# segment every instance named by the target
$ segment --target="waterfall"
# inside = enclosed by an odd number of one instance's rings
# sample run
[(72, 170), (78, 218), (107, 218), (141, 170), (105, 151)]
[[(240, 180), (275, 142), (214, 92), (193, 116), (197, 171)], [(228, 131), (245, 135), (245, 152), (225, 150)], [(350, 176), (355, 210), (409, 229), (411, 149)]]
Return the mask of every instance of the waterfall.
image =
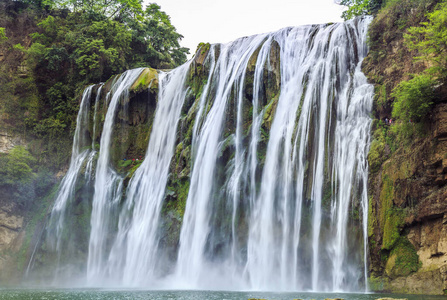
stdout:
[[(181, 233), (177, 267), (177, 274), (187, 286), (196, 288), (222, 286), (230, 288), (241, 282), (250, 288), (272, 290), (358, 290), (366, 280), (364, 258), (349, 254), (356, 248), (366, 248), (365, 237), (359, 241), (348, 237), (348, 223), (356, 209), (360, 227), (366, 228), (366, 186), (367, 170), (366, 158), (369, 142), (370, 114), (373, 90), (359, 70), (364, 55), (367, 20), (337, 24), (288, 28), (275, 33), (241, 39), (221, 47), (220, 55), (212, 72), (214, 103), (197, 134), (190, 189)], [(262, 74), (273, 41), (279, 44), (281, 65), (281, 90), (276, 104), (276, 109), (269, 133), (264, 163), (257, 158), (261, 121), (259, 116), (265, 115), (267, 107), (259, 111), (259, 95), (266, 92), (262, 88)], [(251, 132), (245, 136), (242, 132), (243, 115), (242, 96), (248, 63), (252, 55), (256, 56), (255, 74), (253, 79), (252, 120)], [(246, 240), (240, 243), (237, 231), (237, 209), (245, 206), (249, 227)], [(232, 101), (236, 103), (235, 131), (225, 137), (223, 123)], [(229, 144), (233, 146), (234, 156), (225, 167), (217, 163), (222, 148)], [(222, 217), (218, 215), (231, 215), (230, 227), (212, 219)], [(217, 178), (222, 173), (226, 174), (223, 187)], [(262, 172), (258, 188), (256, 174), (261, 168)], [(226, 188), (226, 195), (222, 197), (219, 192), (222, 188)]]
[[(198, 286), (199, 282), (206, 277), (206, 270), (209, 269), (205, 261), (205, 250), (207, 238), (210, 234), (210, 219), (211, 213), (208, 209), (212, 206), (210, 202), (213, 197), (214, 182), (217, 157), (223, 144), (222, 137), (222, 129), (227, 103), (232, 94), (233, 85), (243, 86), (245, 70), (251, 55), (265, 38), (262, 34), (238, 41), (223, 46), (219, 59), (215, 66), (212, 80), (216, 80), (216, 88), (214, 92), (214, 102), (201, 127), (193, 146), (196, 150), (191, 178), (190, 186), (180, 238), (180, 247), (178, 257), (178, 276), (189, 282), (194, 286)], [(238, 90), (233, 95), (239, 95)]]
[(55, 240), (55, 246), (59, 258), (61, 253), (63, 240), (62, 237), (64, 230), (68, 230), (65, 226), (65, 218), (67, 206), (73, 199), (77, 179), (84, 161), (91, 154), (89, 149), (83, 150), (88, 144), (86, 138), (86, 131), (88, 130), (89, 122), (89, 113), (91, 93), (94, 86), (93, 85), (85, 88), (82, 98), (77, 118), (77, 126), (74, 134), (71, 159), (68, 170), (60, 185), (51, 214), (48, 227), (49, 235), (53, 235), (49, 240)]
[(112, 88), (110, 101), (104, 123), (100, 143), (100, 151), (96, 169), (93, 201), (92, 205), (91, 226), (91, 230), (89, 242), (89, 250), (87, 266), (87, 278), (91, 284), (95, 284), (97, 280), (102, 278), (105, 268), (107, 248), (107, 239), (112, 229), (111, 220), (112, 214), (121, 199), (123, 184), (123, 178), (116, 173), (110, 166), (110, 148), (114, 122), (117, 111), (116, 110), (120, 101), (128, 97), (129, 89), (141, 73), (143, 69), (136, 69), (124, 72), (115, 83)]
[[(170, 72), (158, 71), (158, 89), (144, 161), (127, 175), (114, 169), (111, 149), (117, 116), (132, 96), (129, 91), (144, 69), (128, 70), (112, 82), (101, 85), (96, 92), (94, 113), (89, 111), (92, 87), (87, 88), (82, 98), (74, 140), (72, 158), (68, 172), (62, 182), (51, 217), (53, 227), (67, 230), (65, 206), (72, 196), (78, 175), (83, 170), (86, 184), (91, 184), (91, 215), (85, 276), (89, 286), (109, 285), (127, 287), (309, 291), (359, 291), (367, 289), (367, 233), (368, 203), (367, 186), (368, 174), (367, 155), (369, 148), (373, 89), (361, 71), (361, 63), (367, 53), (366, 40), (367, 28), (371, 19), (365, 17), (343, 23), (293, 27), (201, 48), (192, 60)], [(176, 150), (188, 148), (191, 168), (184, 180), (188, 180), (186, 202), (176, 238), (173, 254), (168, 255), (162, 233), (170, 228), (169, 194), (179, 192), (166, 189), (179, 171), (175, 168)], [(60, 229), (55, 230), (46, 229), (56, 242), (58, 251), (63, 251)], [(93, 133), (91, 139), (82, 140), (87, 128)], [(94, 142), (100, 134), (100, 148)], [(185, 123), (190, 127), (186, 130), (179, 125)], [(89, 113), (94, 125), (89, 127)], [(101, 104), (104, 116), (99, 119)], [(202, 55), (202, 65), (197, 65)]]
[[(92, 150), (89, 155), (87, 161), (85, 173), (85, 177), (89, 183), (91, 181), (93, 166), (93, 162), (97, 153), (97, 149), (95, 149), (95, 140), (96, 139), (92, 138), (91, 148)], [(94, 137), (96, 136), (97, 128), (97, 117), (98, 113), (99, 103), (101, 96), (101, 92), (103, 88), (103, 84), (101, 84), (97, 91), (97, 94), (95, 100), (95, 107), (93, 115), (93, 131), (92, 136)]]
[(120, 216), (119, 229), (115, 243), (109, 259), (109, 264), (111, 268), (111, 274), (123, 274), (120, 280), (127, 286), (138, 286), (150, 284), (155, 277), (158, 259), (158, 240), (157, 233), (160, 213), (165, 193), (165, 189), (168, 178), (169, 167), (174, 150), (178, 123), (182, 106), (186, 96), (187, 90), (185, 83), (186, 76), (189, 64), (186, 64), (169, 73), (160, 73), (159, 78), (159, 99), (148, 147), (144, 161), (135, 173), (128, 187), (126, 203)]

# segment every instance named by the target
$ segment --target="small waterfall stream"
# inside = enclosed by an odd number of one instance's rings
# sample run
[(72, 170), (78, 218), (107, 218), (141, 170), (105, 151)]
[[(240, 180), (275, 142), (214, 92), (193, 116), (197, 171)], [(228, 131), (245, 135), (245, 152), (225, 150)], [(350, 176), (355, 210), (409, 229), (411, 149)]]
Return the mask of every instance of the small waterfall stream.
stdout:
[(77, 177), (86, 158), (90, 155), (91, 151), (84, 148), (89, 145), (85, 137), (89, 124), (88, 114), (89, 116), (90, 100), (94, 85), (85, 88), (82, 98), (77, 118), (77, 126), (74, 134), (72, 152), (70, 163), (68, 170), (60, 185), (51, 214), (48, 227), (49, 228), (48, 233), (51, 241), (55, 241), (55, 245), (53, 246), (56, 250), (59, 258), (62, 250), (62, 237), (64, 230), (68, 230), (65, 227), (65, 218), (67, 206), (73, 199), (75, 191), (75, 187), (77, 182)]
[(120, 280), (127, 286), (138, 286), (150, 284), (157, 274), (158, 250), (157, 232), (162, 204), (164, 197), (170, 162), (174, 151), (174, 145), (176, 137), (176, 131), (181, 109), (187, 92), (185, 85), (186, 76), (189, 65), (185, 64), (170, 73), (163, 73), (159, 75), (159, 93), (158, 105), (153, 125), (145, 160), (135, 173), (128, 186), (126, 203), (120, 215), (119, 228), (116, 240), (109, 259), (110, 274), (122, 274)]
[[(366, 33), (370, 18), (362, 18), (343, 23), (296, 27), (239, 39), (231, 43), (214, 45), (198, 51), (196, 55), (206, 55), (201, 66), (204, 72), (199, 92), (191, 86), (192, 68), (197, 68), (195, 58), (170, 72), (159, 72), (157, 101), (144, 160), (128, 181), (112, 167), (110, 147), (115, 133), (113, 128), (122, 105), (131, 97), (129, 90), (144, 69), (127, 70), (112, 83), (103, 105), (101, 99), (106, 84), (97, 87), (94, 112), (90, 111), (93, 86), (85, 90), (79, 111), (70, 167), (62, 182), (51, 216), (47, 234), (54, 241), (59, 252), (63, 250), (61, 228), (66, 228), (64, 216), (66, 203), (71, 202), (80, 170), (93, 188), (88, 249), (88, 257), (84, 263), (87, 285), (164, 288), (280, 290), (293, 291), (357, 291), (367, 289), (367, 229), (368, 205), (367, 184), (368, 174), (367, 155), (369, 148), (373, 89), (361, 71), (361, 63), (367, 53)], [(165, 255), (165, 245), (161, 233), (166, 212), (162, 209), (168, 193), (167, 185), (174, 175), (174, 152), (183, 140), (179, 123), (187, 117), (192, 119), (191, 135), (190, 150), (191, 169), (188, 175), (189, 187), (174, 257)], [(94, 138), (83, 140), (88, 127), (95, 138), (100, 131), (100, 148), (96, 149)], [(98, 125), (101, 105), (107, 109), (101, 129)], [(94, 124), (89, 126), (89, 114)]]
[(87, 266), (87, 278), (91, 284), (99, 284), (105, 269), (107, 250), (106, 239), (111, 229), (110, 218), (113, 212), (121, 199), (123, 184), (123, 178), (118, 175), (110, 166), (110, 148), (114, 122), (119, 101), (128, 97), (130, 87), (141, 74), (142, 69), (135, 69), (127, 71), (121, 75), (112, 88), (110, 101), (104, 123), (100, 144), (100, 151), (97, 164), (95, 177), (94, 194), (92, 206), (91, 225), (91, 230), (89, 244), (89, 252)]

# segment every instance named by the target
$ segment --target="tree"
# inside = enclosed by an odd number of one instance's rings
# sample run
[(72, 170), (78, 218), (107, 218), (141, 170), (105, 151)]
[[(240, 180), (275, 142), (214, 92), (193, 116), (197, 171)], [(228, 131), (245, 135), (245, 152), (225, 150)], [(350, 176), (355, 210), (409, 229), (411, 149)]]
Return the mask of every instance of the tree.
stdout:
[(94, 13), (105, 16), (110, 19), (122, 20), (127, 17), (128, 18), (139, 18), (143, 12), (142, 7), (142, 0), (69, 0), (65, 3), (65, 7), (69, 9), (73, 12)]
[(361, 15), (366, 15), (368, 12), (369, 4), (369, 0), (342, 0), (340, 4), (343, 5), (348, 6), (348, 9), (342, 13), (342, 17), (344, 20), (348, 20)]
[(146, 63), (155, 68), (171, 68), (186, 61), (186, 56), (189, 52), (189, 49), (181, 47), (179, 43), (183, 36), (177, 32), (175, 27), (171, 23), (170, 18), (165, 12), (161, 11), (161, 7), (153, 3), (148, 5), (143, 15), (143, 20), (132, 20), (128, 23), (132, 29), (132, 47), (134, 54), (133, 60), (136, 65), (140, 66)]
[(115, 73), (121, 72), (127, 68), (127, 55), (133, 51), (130, 47), (131, 37), (131, 32), (122, 24), (114, 20), (106, 19), (105, 20), (93, 22), (90, 26), (86, 26), (77, 37), (76, 42), (77, 46), (73, 56), (80, 75), (85, 76), (91, 81), (98, 80), (105, 80)]
[(3, 183), (11, 184), (15, 184), (19, 181), (26, 181), (31, 178), (32, 173), (32, 169), (29, 165), (35, 161), (29, 152), (22, 146), (16, 146), (10, 150), (9, 154), (2, 156), (0, 163), (1, 166), (2, 180)]
[(380, 0), (341, 0), (339, 4), (343, 5), (348, 7), (348, 9), (342, 13), (342, 17), (344, 20), (348, 20), (358, 16), (373, 14), (377, 12), (381, 7), (384, 1)]

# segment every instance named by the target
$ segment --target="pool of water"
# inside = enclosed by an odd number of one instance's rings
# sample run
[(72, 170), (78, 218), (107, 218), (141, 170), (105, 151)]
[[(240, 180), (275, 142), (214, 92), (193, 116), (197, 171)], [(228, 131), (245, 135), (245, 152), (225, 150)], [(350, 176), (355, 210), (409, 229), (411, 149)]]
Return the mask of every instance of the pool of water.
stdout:
[(312, 293), (294, 292), (286, 293), (264, 292), (243, 292), (221, 291), (159, 291), (137, 290), (123, 290), (81, 289), (0, 289), (0, 299), (30, 299), (41, 300), (64, 299), (83, 299), (88, 300), (117, 299), (123, 299), (184, 300), (242, 300), (255, 299), (278, 300), (291, 300), (298, 299), (309, 300), (313, 299), (318, 300), (323, 300), (329, 298), (341, 298), (347, 300), (373, 300), (384, 297), (403, 298), (410, 300), (434, 300), (447, 299), (447, 297), (441, 296), (413, 295), (381, 294), (331, 293)]

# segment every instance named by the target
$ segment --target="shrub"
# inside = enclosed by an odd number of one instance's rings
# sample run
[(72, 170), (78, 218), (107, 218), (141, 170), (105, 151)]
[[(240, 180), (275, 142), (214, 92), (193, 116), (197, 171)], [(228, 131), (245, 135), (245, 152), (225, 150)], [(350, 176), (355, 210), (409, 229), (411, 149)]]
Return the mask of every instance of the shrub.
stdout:
[(1, 27), (0, 28), (0, 44), (8, 39), (5, 33), (5, 28)]
[(435, 95), (434, 94), (434, 88), (437, 83), (432, 76), (424, 73), (413, 76), (413, 78), (407, 81), (403, 81), (399, 83), (392, 93), (391, 96), (395, 98), (393, 106), (392, 116), (399, 119), (404, 122), (419, 122), (425, 119), (433, 103)]
[(35, 159), (31, 155), (23, 146), (17, 146), (12, 149), (3, 162), (5, 166), (2, 168), (3, 178), (12, 183), (19, 181), (26, 181), (31, 177), (32, 173), (32, 168), (28, 165), (34, 163)]

